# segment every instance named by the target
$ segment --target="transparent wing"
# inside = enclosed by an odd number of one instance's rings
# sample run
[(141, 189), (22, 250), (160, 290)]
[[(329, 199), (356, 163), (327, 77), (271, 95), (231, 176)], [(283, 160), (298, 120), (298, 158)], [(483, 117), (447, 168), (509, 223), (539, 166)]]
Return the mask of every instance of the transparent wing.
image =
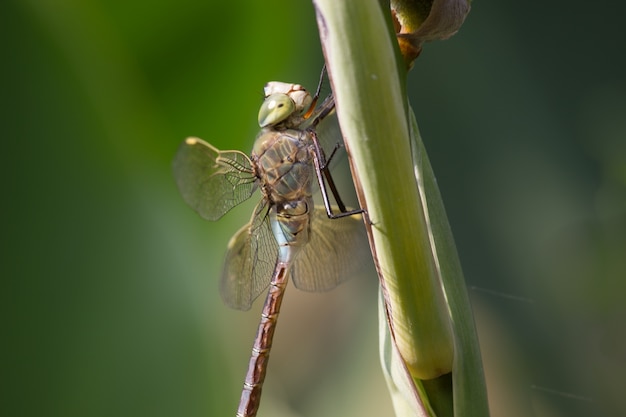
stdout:
[(240, 151), (220, 151), (203, 140), (196, 138), (187, 138), (180, 146), (173, 163), (173, 168), (175, 180), (181, 194), (186, 203), (199, 213), (204, 218), (210, 220), (217, 220), (235, 206), (249, 198), (254, 190), (256, 178), (249, 158)]
[(317, 292), (330, 290), (357, 272), (364, 263), (369, 253), (365, 229), (361, 214), (337, 219), (328, 219), (324, 207), (315, 207), (312, 215), (310, 236), (309, 241), (297, 256), (292, 269), (292, 278), (295, 286), (303, 291)]
[(250, 223), (238, 231), (229, 242), (226, 258), (220, 285), (220, 292), (224, 303), (233, 308), (241, 310), (247, 310), (251, 307), (252, 303), (269, 284), (273, 273), (278, 255), (278, 245), (271, 231), (267, 204), (264, 199), (257, 206)]
[[(336, 114), (334, 111), (320, 121), (315, 130), (319, 143), (327, 159), (331, 156), (332, 152), (339, 146), (343, 146), (343, 138)], [(333, 158), (330, 164), (330, 168), (334, 167), (336, 163), (346, 158), (346, 154), (345, 150), (340, 150)]]

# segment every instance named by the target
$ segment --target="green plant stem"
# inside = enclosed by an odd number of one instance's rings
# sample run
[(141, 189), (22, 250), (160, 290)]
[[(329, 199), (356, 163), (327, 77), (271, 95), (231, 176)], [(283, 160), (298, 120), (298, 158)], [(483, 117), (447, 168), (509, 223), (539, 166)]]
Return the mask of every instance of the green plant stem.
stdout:
[[(415, 414), (431, 416), (430, 403), (455, 402), (439, 409), (454, 409), (454, 416), (488, 416), (480, 357), (471, 313), (456, 252), (443, 207), (412, 113), (408, 105), (405, 85), (406, 69), (400, 56), (389, 16), (388, 4), (381, 4), (376, 0), (345, 1), (335, 0), (315, 0), (320, 34), (335, 97), (338, 117), (349, 155), (360, 203), (369, 215), (368, 233), (381, 284), (386, 319), (393, 348), (389, 351), (402, 359), (394, 361), (395, 374), (407, 373), (409, 377), (395, 382)], [(435, 389), (425, 389), (419, 382), (451, 374), (455, 393), (447, 391), (435, 399), (436, 391), (447, 384), (427, 383)], [(468, 401), (477, 401), (479, 406), (470, 406)], [(472, 383), (479, 388), (465, 386)], [(469, 413), (470, 409), (481, 413)]]

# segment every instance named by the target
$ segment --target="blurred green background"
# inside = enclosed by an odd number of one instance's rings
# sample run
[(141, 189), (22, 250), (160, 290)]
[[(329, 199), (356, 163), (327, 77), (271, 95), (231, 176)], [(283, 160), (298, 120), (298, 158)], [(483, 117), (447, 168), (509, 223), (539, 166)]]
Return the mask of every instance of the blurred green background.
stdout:
[[(174, 186), (170, 166), (176, 148), (185, 136), (196, 135), (223, 149), (249, 150), (257, 130), (256, 117), (264, 83), (270, 80), (298, 82), (314, 88), (322, 63), (312, 4), (286, 0), (229, 5), (224, 2), (173, 1), (9, 0), (0, 5), (2, 44), (3, 213), (2, 266), (2, 416), (234, 416), (260, 306), (245, 313), (223, 307), (217, 289), (222, 258), (229, 238), (249, 218), (250, 205), (235, 210), (217, 223), (205, 222), (184, 205)], [(624, 3), (574, 1), (530, 4), (510, 1), (476, 3), (460, 33), (450, 40), (427, 45), (410, 76), (411, 99), (444, 198), (476, 312), (495, 416), (626, 416), (626, 403), (621, 392), (626, 384), (626, 76), (623, 27)], [(286, 296), (260, 415), (285, 416), (391, 415), (391, 407), (378, 364), (375, 276), (366, 274), (326, 294), (305, 294), (290, 287)]]

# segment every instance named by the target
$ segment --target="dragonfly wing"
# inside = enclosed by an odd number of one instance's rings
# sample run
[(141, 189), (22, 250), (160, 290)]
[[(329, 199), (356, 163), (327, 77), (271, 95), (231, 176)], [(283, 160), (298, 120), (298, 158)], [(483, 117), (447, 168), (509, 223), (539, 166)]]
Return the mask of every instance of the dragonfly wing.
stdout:
[[(368, 245), (364, 226), (361, 215), (357, 215), (335, 219), (328, 219), (324, 207), (315, 207), (311, 221), (311, 230), (308, 244), (304, 246), (295, 261), (292, 270), (292, 278), (295, 286), (302, 290), (313, 292), (327, 291), (334, 288), (357, 272), (363, 264), (368, 254)], [(335, 206), (334, 210), (338, 210)]]
[(229, 243), (224, 267), (221, 280), (220, 290), (223, 301), (230, 307), (241, 310), (248, 310), (254, 301), (269, 284), (273, 273), (278, 255), (278, 246), (270, 228), (267, 203), (263, 200), (257, 206), (250, 223), (238, 231), (231, 239)]
[(254, 189), (256, 178), (250, 159), (243, 153), (238, 151), (220, 151), (203, 140), (196, 138), (187, 138), (180, 146), (173, 163), (174, 176), (179, 190), (186, 203), (199, 213), (204, 218), (210, 220), (217, 220), (232, 208), (250, 197)]
[[(344, 142), (336, 114), (334, 111), (327, 115), (317, 126), (315, 130), (318, 142), (325, 154), (328, 159), (336, 147), (343, 146)], [(346, 159), (346, 152), (342, 151), (337, 154), (330, 163), (331, 170), (340, 161)]]

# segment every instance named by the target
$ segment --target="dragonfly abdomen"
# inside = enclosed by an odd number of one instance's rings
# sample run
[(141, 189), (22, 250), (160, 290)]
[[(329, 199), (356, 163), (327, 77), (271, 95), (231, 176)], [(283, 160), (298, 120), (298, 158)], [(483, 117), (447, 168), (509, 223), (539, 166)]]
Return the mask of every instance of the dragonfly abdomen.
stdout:
[(265, 378), (270, 351), (277, 320), (285, 290), (287, 285), (290, 265), (282, 262), (278, 261), (272, 278), (268, 294), (263, 308), (262, 315), (254, 342), (248, 369), (244, 383), (241, 400), (239, 406), (237, 417), (255, 417), (258, 409), (261, 397), (263, 383)]

